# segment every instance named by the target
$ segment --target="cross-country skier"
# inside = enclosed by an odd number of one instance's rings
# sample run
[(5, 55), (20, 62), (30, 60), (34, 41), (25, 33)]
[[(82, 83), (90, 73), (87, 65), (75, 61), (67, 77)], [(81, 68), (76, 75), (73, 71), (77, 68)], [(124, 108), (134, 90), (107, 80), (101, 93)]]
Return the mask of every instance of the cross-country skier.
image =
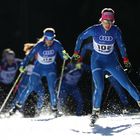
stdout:
[[(57, 72), (55, 59), (56, 61), (56, 55), (59, 54), (61, 58), (66, 60), (70, 57), (69, 56), (64, 50), (61, 43), (57, 40), (55, 38), (55, 30), (52, 28), (46, 28), (43, 32), (44, 35), (43, 36), (40, 40), (33, 48), (30, 52), (24, 59), (19, 70), (22, 72), (24, 72), (26, 66), (32, 58), (36, 58), (35, 62), (34, 63), (34, 68), (31, 76), (29, 80), (28, 87), (21, 93), (24, 97), (19, 100), (18, 102), (11, 112), (13, 111), (14, 112), (19, 108), (21, 108), (24, 104), (26, 100), (32, 91), (36, 91), (41, 85), (42, 86), (41, 78), (44, 76), (46, 77), (50, 94), (50, 98), (51, 106), (52, 111), (57, 112), (57, 102), (54, 84), (55, 84), (56, 79), (57, 75), (56, 72)], [(44, 92), (45, 91), (41, 91), (39, 92)], [(37, 91), (38, 92), (40, 91)]]
[[(113, 76), (111, 76), (109, 72), (104, 71), (105, 77), (107, 79), (108, 79), (111, 85), (115, 90), (118, 95), (119, 98), (124, 108), (122, 111), (124, 112), (122, 113), (126, 113), (128, 112), (128, 108), (130, 105), (129, 103), (124, 89), (119, 83)], [(89, 44), (85, 44), (82, 48), (81, 53), (80, 51), (80, 56), (81, 60), (84, 58), (87, 51), (91, 51), (92, 53), (93, 49), (94, 51), (92, 43), (87, 43)]]
[[(33, 60), (26, 66), (25, 71), (22, 76), (20, 80), (16, 86), (15, 90), (14, 91), (14, 92), (16, 95), (12, 103), (12, 107), (16, 105), (16, 104), (20, 99), (21, 101), (23, 97), (24, 99), (24, 95), (21, 94), (24, 89), (27, 88), (30, 77), (32, 74), (34, 67), (33, 63), (34, 59), (33, 57)], [(44, 99), (45, 91), (43, 86), (41, 85), (36, 88), (38, 89), (35, 89), (38, 99), (37, 97), (37, 105), (36, 114), (39, 115), (41, 111), (42, 107), (44, 103)], [(24, 47), (23, 51), (25, 52), (25, 55), (28, 55), (32, 48), (34, 47), (35, 43), (26, 43), (25, 42)], [(10, 111), (10, 114), (14, 113)]]
[(6, 85), (8, 85), (12, 83), (14, 79), (19, 68), (19, 65), (21, 61), (21, 59), (15, 58), (15, 52), (13, 50), (9, 49), (5, 49), (3, 52), (2, 61), (1, 59), (0, 66), (0, 82)]
[[(80, 80), (83, 73), (87, 68), (83, 63), (75, 61), (76, 60), (73, 60), (69, 63), (68, 63), (65, 69), (63, 78), (61, 88), (59, 97), (60, 103), (61, 108), (64, 108), (64, 106), (66, 103), (67, 98), (68, 96), (72, 96), (76, 104), (76, 115), (79, 116), (83, 114), (84, 101), (83, 100), (80, 89), (79, 88), (79, 80)], [(63, 112), (63, 109), (62, 110)]]
[(6, 97), (8, 93), (9, 92), (12, 85), (14, 81), (18, 71), (21, 61), (21, 59), (15, 58), (15, 52), (9, 48), (7, 49), (5, 49), (2, 54), (2, 59), (0, 63), (0, 84), (1, 88), (5, 91), (2, 93), (1, 92), (0, 99), (1, 101), (0, 102), (4, 102), (3, 101)]
[(118, 46), (122, 56), (124, 64), (126, 68), (130, 67), (130, 63), (128, 58), (126, 52), (125, 46), (123, 42), (122, 37), (120, 30), (117, 26), (113, 25), (115, 21), (114, 16), (114, 11), (110, 8), (106, 8), (102, 10), (100, 20), (101, 24), (94, 25), (90, 27), (83, 32), (79, 35), (77, 40), (76, 43), (75, 51), (73, 57), (77, 57), (79, 53), (83, 40), (89, 38), (87, 37), (92, 37), (93, 41), (93, 50), (94, 48), (91, 58), (91, 65), (92, 75), (95, 87), (95, 88), (92, 101), (93, 105), (91, 119), (91, 125), (92, 127), (99, 115), (100, 110), (101, 102), (104, 86), (104, 71), (108, 71), (130, 94), (133, 97), (140, 107), (140, 99), (139, 92), (136, 88), (131, 82), (128, 78), (118, 60), (114, 47), (115, 42), (117, 42), (117, 46)]

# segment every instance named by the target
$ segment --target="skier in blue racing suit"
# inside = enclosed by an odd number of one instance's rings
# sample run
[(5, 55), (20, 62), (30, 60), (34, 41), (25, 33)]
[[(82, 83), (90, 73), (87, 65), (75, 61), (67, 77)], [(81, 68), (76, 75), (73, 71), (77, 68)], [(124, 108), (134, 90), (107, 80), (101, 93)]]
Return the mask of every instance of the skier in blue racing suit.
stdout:
[[(108, 79), (111, 85), (111, 87), (113, 87), (118, 95), (119, 98), (122, 104), (125, 109), (122, 111), (125, 113), (128, 111), (126, 109), (131, 105), (129, 103), (124, 89), (115, 78), (111, 75), (110, 74), (110, 73), (105, 71), (104, 74), (105, 74), (105, 78)], [(80, 51), (80, 56), (81, 60), (84, 58), (87, 51), (91, 51), (92, 52), (93, 51), (93, 47), (92, 43), (87, 43), (89, 44), (85, 44), (82, 48), (81, 53)]]
[[(24, 72), (26, 66), (32, 58), (36, 58), (36, 60), (34, 62), (34, 68), (31, 76), (30, 77), (27, 88), (24, 90), (23, 90), (21, 94), (23, 97), (19, 99), (16, 105), (10, 112), (11, 115), (16, 112), (16, 110), (22, 107), (30, 94), (33, 91), (37, 92), (41, 92), (43, 93), (45, 91), (39, 91), (40, 87), (42, 87), (42, 84), (41, 79), (43, 76), (46, 77), (48, 85), (50, 95), (50, 99), (51, 107), (52, 111), (57, 112), (57, 102), (55, 90), (55, 83), (57, 76), (56, 72), (57, 72), (56, 68), (56, 64), (55, 59), (56, 59), (56, 55), (59, 54), (61, 58), (67, 60), (68, 58), (68, 54), (64, 50), (61, 43), (57, 40), (55, 38), (55, 30), (52, 28), (47, 28), (43, 31), (44, 35), (43, 36), (37, 44), (35, 44), (35, 45), (28, 55), (24, 58), (23, 62), (21, 62), (20, 72)], [(40, 106), (40, 110), (41, 108), (43, 106)]]
[(67, 98), (68, 96), (72, 96), (76, 104), (76, 115), (79, 116), (83, 114), (83, 112), (84, 102), (78, 85), (82, 75), (84, 71), (90, 69), (88, 68), (87, 67), (87, 66), (80, 62), (76, 62), (75, 60), (72, 60), (72, 62), (68, 64), (67, 65), (65, 69), (63, 78), (61, 88), (59, 97), (61, 109), (63, 113), (64, 110), (62, 109), (66, 103)]
[(140, 99), (139, 92), (136, 88), (131, 82), (123, 70), (123, 69), (119, 62), (117, 57), (117, 53), (115, 52), (114, 45), (116, 41), (122, 56), (124, 64), (127, 68), (131, 65), (127, 56), (125, 46), (123, 42), (122, 37), (120, 30), (117, 26), (113, 25), (115, 21), (114, 16), (114, 11), (110, 8), (106, 8), (102, 10), (101, 14), (102, 14), (100, 19), (101, 23), (101, 24), (94, 25), (90, 27), (80, 34), (76, 42), (75, 53), (74, 51), (73, 57), (77, 57), (80, 51), (81, 45), (84, 39), (87, 39), (88, 37), (92, 37), (93, 41), (93, 50), (91, 58), (91, 65), (92, 75), (95, 87), (95, 89), (93, 95), (92, 103), (93, 105), (91, 119), (91, 126), (93, 126), (96, 120), (99, 116), (100, 109), (102, 96), (104, 87), (104, 71), (108, 71), (122, 86), (126, 89), (135, 100), (138, 104), (140, 107)]

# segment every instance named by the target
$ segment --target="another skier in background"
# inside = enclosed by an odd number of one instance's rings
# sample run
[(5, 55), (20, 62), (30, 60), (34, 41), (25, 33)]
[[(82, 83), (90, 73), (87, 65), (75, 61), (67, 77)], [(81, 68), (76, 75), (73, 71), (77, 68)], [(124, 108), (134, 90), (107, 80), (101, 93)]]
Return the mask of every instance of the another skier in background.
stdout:
[[(45, 91), (38, 91), (39, 88), (43, 86), (42, 85), (41, 79), (44, 75), (46, 77), (50, 94), (50, 98), (51, 106), (52, 111), (57, 112), (57, 101), (56, 96), (55, 89), (54, 85), (57, 77), (57, 71), (56, 64), (55, 59), (56, 61), (56, 55), (59, 54), (63, 61), (65, 59), (66, 61), (69, 57), (69, 56), (64, 50), (61, 43), (57, 40), (55, 38), (55, 30), (52, 28), (46, 28), (43, 32), (43, 37), (40, 39), (29, 53), (24, 59), (19, 70), (22, 72), (24, 72), (27, 65), (32, 58), (36, 58), (36, 60), (34, 62), (34, 68), (31, 76), (29, 80), (28, 87), (21, 93), (23, 97), (18, 102), (16, 105), (11, 111), (12, 114), (18, 109), (22, 107), (24, 104), (26, 100), (32, 91), (39, 92), (43, 93)], [(42, 107), (41, 105), (40, 108)]]
[[(22, 76), (15, 89), (14, 92), (16, 95), (12, 103), (12, 107), (14, 107), (19, 100), (23, 100), (20, 98), (24, 98), (25, 97), (21, 94), (23, 90), (25, 90), (27, 88), (30, 77), (32, 74), (34, 67), (34, 63), (33, 65), (34, 58), (31, 62), (30, 60), (30, 63), (26, 66), (25, 71)], [(43, 86), (41, 86), (39, 87), (37, 88), (39, 89), (35, 89), (37, 96), (38, 94), (37, 99), (37, 108), (35, 113), (38, 115), (40, 114), (42, 106), (43, 106), (44, 102), (44, 98), (45, 92), (43, 91), (45, 91)], [(34, 46), (36, 44), (30, 43), (25, 43), (24, 45), (24, 49), (25, 55), (28, 55), (31, 50)], [(43, 92), (40, 92), (41, 90)], [(38, 90), (39, 92), (37, 92)], [(21, 111), (23, 111), (22, 109)], [(11, 111), (10, 113), (12, 113)]]
[(5, 49), (2, 54), (2, 58), (0, 64), (0, 85), (3, 91), (3, 93), (1, 93), (0, 98), (1, 98), (0, 101), (2, 104), (5, 99), (10, 90), (11, 87), (15, 79), (17, 74), (20, 71), (18, 71), (20, 64), (20, 62), (23, 60), (16, 58), (15, 57), (15, 52), (9, 48), (7, 49)]
[(83, 113), (84, 103), (83, 98), (81, 92), (79, 88), (79, 81), (82, 75), (85, 70), (86, 69), (84, 64), (80, 62), (78, 62), (74, 60), (73, 60), (69, 63), (68, 63), (65, 69), (63, 78), (59, 97), (60, 107), (61, 105), (62, 113), (64, 110), (62, 108), (64, 108), (65, 105), (67, 100), (68, 96), (71, 96), (74, 100), (76, 104), (76, 113), (74, 113), (78, 116), (82, 115)]

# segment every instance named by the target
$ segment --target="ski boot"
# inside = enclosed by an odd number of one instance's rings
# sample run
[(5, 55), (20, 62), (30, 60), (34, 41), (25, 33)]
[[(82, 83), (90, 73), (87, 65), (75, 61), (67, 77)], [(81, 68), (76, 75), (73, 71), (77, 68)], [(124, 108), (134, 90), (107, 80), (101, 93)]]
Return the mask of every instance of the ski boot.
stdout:
[(17, 103), (9, 112), (9, 116), (11, 116), (16, 113), (16, 111), (20, 109), (22, 106), (21, 105)]
[(138, 106), (140, 107), (140, 101), (137, 101)]
[(41, 109), (36, 109), (35, 113), (35, 117), (39, 117), (41, 113)]
[(54, 115), (54, 117), (58, 117), (62, 116), (61, 112), (58, 111), (57, 106), (52, 106), (51, 109)]
[(122, 109), (122, 114), (129, 114), (131, 112), (127, 109)]
[(98, 110), (94, 110), (93, 108), (91, 118), (90, 126), (93, 127), (96, 121), (99, 117), (100, 112), (99, 108)]

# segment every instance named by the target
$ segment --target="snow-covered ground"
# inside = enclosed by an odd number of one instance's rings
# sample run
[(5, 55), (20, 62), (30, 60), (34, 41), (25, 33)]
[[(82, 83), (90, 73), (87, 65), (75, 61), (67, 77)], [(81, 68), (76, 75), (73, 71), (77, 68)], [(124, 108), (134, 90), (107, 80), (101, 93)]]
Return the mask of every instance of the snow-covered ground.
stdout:
[(75, 116), (65, 116), (57, 118), (54, 119), (52, 116), (46, 115), (41, 115), (40, 117), (32, 118), (21, 118), (20, 115), (15, 115), (10, 118), (0, 118), (0, 140), (53, 140), (85, 140), (112, 139), (116, 139), (120, 138), (133, 139), (140, 138), (140, 116), (138, 115), (129, 115), (131, 116), (123, 115), (115, 115), (109, 116), (101, 115), (101, 116), (97, 121), (94, 128), (89, 127), (90, 120), (90, 116), (83, 116), (79, 117)]

